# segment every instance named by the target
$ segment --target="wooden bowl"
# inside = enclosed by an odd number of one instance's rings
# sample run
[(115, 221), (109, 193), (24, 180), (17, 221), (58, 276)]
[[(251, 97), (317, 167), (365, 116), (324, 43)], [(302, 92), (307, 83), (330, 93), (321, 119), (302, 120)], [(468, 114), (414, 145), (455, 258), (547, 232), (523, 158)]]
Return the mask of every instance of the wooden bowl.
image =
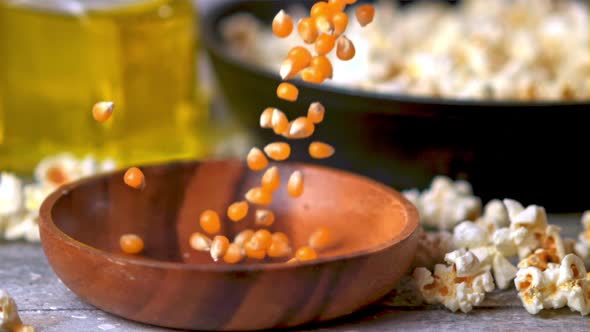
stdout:
[[(251, 206), (247, 219), (236, 223), (227, 220), (224, 212), (230, 203), (242, 199), (245, 192), (259, 182), (261, 174), (249, 171), (241, 161), (185, 162), (143, 167), (147, 185), (143, 192), (132, 189), (123, 184), (123, 171), (79, 181), (62, 187), (47, 198), (41, 209), (40, 229), (43, 248), (54, 271), (69, 288), (86, 301), (105, 311), (136, 321), (173, 328), (207, 330), (252, 330), (293, 326), (313, 321), (322, 321), (348, 314), (377, 300), (388, 293), (410, 266), (417, 244), (416, 231), (419, 219), (416, 209), (396, 191), (367, 178), (332, 169), (302, 164), (280, 163), (283, 185), (275, 194), (271, 207), (278, 218), (270, 230), (286, 232), (296, 248), (306, 244), (308, 236), (317, 226), (324, 225), (332, 229), (337, 240), (333, 248), (321, 253), (320, 258), (312, 262), (289, 264), (280, 261), (268, 263), (247, 262), (236, 265), (213, 263), (209, 255), (189, 249), (188, 240), (192, 232), (199, 231), (198, 217), (204, 209), (215, 209), (222, 217), (222, 233), (231, 238), (238, 232), (253, 225), (252, 218), (255, 209)], [(140, 256), (123, 255), (118, 246), (119, 237), (125, 233), (136, 233), (145, 240), (145, 250)], [(284, 183), (290, 173), (298, 168), (305, 176), (305, 191), (302, 197), (294, 199), (286, 195)]]

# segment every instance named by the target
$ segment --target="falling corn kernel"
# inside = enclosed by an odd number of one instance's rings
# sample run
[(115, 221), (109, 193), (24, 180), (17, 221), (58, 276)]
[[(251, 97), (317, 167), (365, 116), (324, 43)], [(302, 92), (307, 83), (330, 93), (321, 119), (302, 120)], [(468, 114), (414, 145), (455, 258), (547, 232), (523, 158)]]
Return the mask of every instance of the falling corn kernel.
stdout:
[(221, 235), (218, 235), (213, 238), (211, 245), (210, 252), (212, 259), (216, 262), (225, 255), (226, 252), (230, 244), (229, 240), (225, 236)]
[(189, 239), (189, 244), (192, 249), (199, 251), (209, 251), (211, 247), (211, 243), (212, 241), (210, 238), (203, 234), (199, 232), (192, 233)]
[(243, 253), (242, 248), (238, 245), (234, 243), (228, 245), (228, 247), (223, 258), (224, 262), (228, 263), (229, 264), (234, 264), (240, 262), (243, 258)]
[(229, 219), (235, 222), (242, 220), (247, 215), (248, 211), (248, 203), (245, 201), (240, 201), (232, 204), (228, 207), (227, 211), (227, 215)]
[(261, 114), (259, 123), (261, 128), (272, 128), (272, 116), (275, 109), (276, 108), (268, 107)]
[(344, 33), (347, 27), (348, 23), (348, 17), (346, 13), (342, 12), (337, 12), (332, 18), (332, 22), (334, 29), (334, 34), (336, 35), (340, 35)]
[(279, 85), (276, 92), (278, 97), (285, 100), (289, 101), (293, 101), (292, 102), (297, 100), (299, 91), (298, 90), (293, 84), (285, 82), (283, 82), (279, 84)]
[(311, 121), (306, 117), (300, 117), (291, 122), (289, 127), (288, 136), (290, 138), (297, 139), (306, 138), (312, 135), (315, 130), (315, 127), (312, 121)]
[(286, 263), (290, 264), (297, 263), (298, 261), (296, 257), (292, 257), (294, 258), (289, 259)]
[(301, 262), (313, 260), (317, 258), (317, 254), (315, 250), (312, 248), (304, 246), (304, 247), (299, 248), (296, 252), (295, 256), (296, 260)]
[(325, 108), (322, 104), (318, 102), (313, 102), (315, 103), (311, 103), (308, 109), (307, 118), (309, 120), (313, 123), (316, 124), (320, 123), (323, 121), (325, 113)]
[(331, 79), (333, 75), (333, 68), (330, 60), (325, 56), (316, 56), (311, 59), (310, 66), (317, 68), (322, 71), (323, 74), (326, 79)]
[(315, 16), (315, 21), (316, 29), (321, 33), (328, 34), (332, 34), (334, 31), (334, 26), (331, 19), (328, 15), (321, 15), (316, 17)]
[(280, 174), (279, 169), (275, 166), (269, 168), (263, 175), (261, 180), (261, 184), (264, 189), (269, 192), (272, 192), (278, 189), (280, 185)]
[(292, 254), (292, 250), (290, 246), (289, 245), (288, 241), (285, 241), (281, 238), (272, 236), (271, 243), (267, 251), (268, 256), (274, 258), (286, 257)]
[(297, 28), (299, 35), (304, 42), (308, 44), (314, 43), (318, 36), (318, 32), (315, 24), (315, 20), (312, 18), (304, 18), (299, 21)]
[(269, 144), (264, 147), (264, 151), (268, 157), (272, 159), (277, 161), (281, 161), (286, 160), (290, 156), (291, 150), (290, 145), (285, 142), (274, 142)]
[(286, 234), (281, 232), (276, 232), (272, 234), (272, 240), (275, 241), (283, 241), (287, 243), (289, 243), (289, 240)]
[(268, 160), (264, 154), (261, 150), (255, 147), (249, 151), (249, 152), (247, 156), (247, 164), (250, 169), (254, 171), (258, 171), (262, 170), (268, 166)]
[(264, 259), (266, 256), (266, 250), (264, 249), (254, 249), (252, 246), (252, 241), (248, 241), (244, 246), (245, 253), (247, 257), (255, 259), (260, 260)]
[(248, 243), (253, 250), (267, 250), (270, 246), (272, 242), (272, 235), (268, 230), (264, 229), (259, 229), (261, 230), (256, 231)]
[(254, 231), (249, 229), (247, 229), (242, 231), (236, 235), (233, 242), (241, 247), (243, 247), (251, 238), (254, 234)]
[(364, 4), (365, 5), (360, 5), (356, 8), (355, 15), (359, 24), (363, 27), (371, 23), (374, 17), (375, 9), (372, 5)]
[(293, 77), (300, 71), (304, 68), (308, 66), (312, 58), (311, 54), (307, 48), (300, 46), (294, 46), (289, 52), (286, 57), (283, 61), (280, 67), (279, 72), (282, 79), (289, 79)]
[(289, 124), (289, 122), (287, 116), (281, 111), (277, 109), (276, 108), (272, 115), (271, 119), (271, 123), (273, 130), (275, 134), (280, 135), (287, 131)]
[(310, 11), (310, 15), (313, 19), (319, 16), (324, 15), (331, 17), (334, 13), (334, 9), (327, 2), (323, 1), (318, 1), (311, 7)]
[(356, 51), (354, 45), (349, 39), (344, 36), (340, 36), (338, 39), (336, 49), (336, 54), (339, 59), (345, 61), (351, 60), (354, 56)]
[(322, 250), (327, 248), (333, 244), (333, 237), (331, 229), (324, 227), (320, 227), (315, 231), (313, 232), (309, 238), (308, 242), (308, 246), (316, 250)]
[(272, 194), (261, 187), (257, 187), (250, 189), (245, 195), (246, 200), (254, 204), (261, 205), (270, 205), (272, 202)]
[(221, 226), (220, 220), (218, 215), (215, 211), (211, 210), (206, 210), (201, 213), (199, 221), (201, 227), (206, 233), (211, 234), (219, 233)]
[(318, 36), (318, 37), (315, 42), (315, 50), (318, 56), (319, 55), (325, 55), (330, 52), (334, 48), (335, 44), (335, 37), (329, 34), (323, 33)]
[(340, 12), (341, 12), (345, 9), (346, 3), (344, 0), (329, 0), (328, 2), (329, 4), (336, 13), (333, 15), (337, 15), (339, 11)]
[(125, 172), (124, 177), (124, 183), (133, 188), (138, 189), (143, 189), (145, 186), (145, 179), (144, 175), (140, 169), (136, 167), (131, 167)]
[(301, 79), (306, 82), (315, 84), (319, 84), (323, 82), (325, 79), (324, 74), (319, 68), (313, 67), (307, 67), (301, 71)]
[(270, 226), (274, 223), (275, 217), (274, 213), (270, 210), (262, 209), (260, 209), (256, 211), (255, 216), (255, 224), (258, 226), (266, 226), (266, 227)]
[(142, 238), (135, 234), (125, 234), (120, 237), (119, 241), (120, 247), (124, 253), (129, 254), (139, 254), (144, 248), (144, 242)]
[(114, 107), (114, 103), (110, 101), (103, 101), (95, 104), (92, 109), (92, 113), (93, 117), (97, 122), (102, 123), (106, 121), (111, 117)]
[(333, 147), (328, 144), (315, 141), (317, 142), (312, 142), (309, 146), (309, 153), (312, 158), (319, 159), (323, 159), (331, 157), (334, 153), (335, 151)]
[(299, 171), (294, 171), (291, 175), (288, 181), (287, 186), (287, 191), (290, 196), (295, 198), (300, 197), (303, 193), (304, 185), (304, 181), (303, 174)]
[(283, 11), (285, 10), (280, 10), (274, 18), (272, 22), (272, 30), (275, 35), (280, 38), (284, 38), (290, 35), (293, 29), (293, 22), (290, 16)]

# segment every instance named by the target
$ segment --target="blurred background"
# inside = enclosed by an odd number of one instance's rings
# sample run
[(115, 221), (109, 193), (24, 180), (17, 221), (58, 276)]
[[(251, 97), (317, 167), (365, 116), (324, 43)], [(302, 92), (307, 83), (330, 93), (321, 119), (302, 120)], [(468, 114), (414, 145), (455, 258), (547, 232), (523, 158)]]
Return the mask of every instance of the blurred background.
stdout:
[[(278, 138), (258, 128), (259, 113), (268, 106), (279, 107), (291, 118), (304, 113), (311, 102), (320, 101), (327, 107), (326, 122), (319, 126), (314, 138), (335, 145), (336, 157), (319, 163), (364, 174), (399, 189), (425, 188), (434, 176), (442, 174), (469, 180), (483, 199), (511, 197), (527, 203), (537, 203), (557, 211), (582, 211), (588, 204), (583, 192), (590, 184), (586, 159), (590, 78), (587, 1), (565, 0), (378, 1), (375, 22), (364, 30), (352, 19), (346, 34), (356, 45), (356, 58), (348, 62), (333, 60), (334, 78), (321, 86), (298, 81), (301, 96), (295, 104), (278, 100), (274, 94), (279, 78), (276, 70), (289, 48), (297, 44), (295, 36), (279, 40), (271, 35), (270, 23), (278, 10), (286, 7), (295, 20), (307, 12), (312, 1), (180, 0), (0, 0), (0, 170), (31, 178), (42, 160), (67, 152), (79, 159), (89, 156), (98, 160), (112, 160), (120, 167), (171, 160), (219, 157), (244, 157), (250, 148)], [(102, 100), (116, 103), (112, 119), (100, 125), (91, 118), (91, 105)], [(294, 143), (293, 159), (309, 162), (305, 141)]]

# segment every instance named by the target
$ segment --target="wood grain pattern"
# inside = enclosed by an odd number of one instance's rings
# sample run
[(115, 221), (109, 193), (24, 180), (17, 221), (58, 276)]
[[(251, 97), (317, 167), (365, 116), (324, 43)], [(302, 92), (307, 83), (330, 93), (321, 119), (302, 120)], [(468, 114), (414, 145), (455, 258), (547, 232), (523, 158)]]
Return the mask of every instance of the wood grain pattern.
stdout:
[[(416, 245), (417, 212), (399, 193), (369, 179), (336, 170), (306, 165), (281, 163), (283, 184), (294, 169), (301, 169), (306, 179), (305, 194), (294, 201), (281, 189), (274, 195), (272, 207), (278, 218), (273, 230), (286, 232), (296, 247), (305, 244), (310, 233), (319, 225), (329, 225), (337, 235), (338, 244), (314, 262), (302, 264), (257, 264), (253, 262), (237, 265), (215, 264), (204, 254), (191, 251), (186, 244), (190, 233), (198, 230), (198, 213), (207, 208), (213, 208), (223, 216), (228, 204), (241, 197), (252, 186), (259, 182), (261, 174), (248, 171), (241, 162), (234, 161), (176, 163), (142, 168), (146, 177), (147, 187), (142, 193), (123, 185), (122, 172), (85, 180), (66, 186), (48, 198), (41, 210), (41, 234), (44, 250), (53, 269), (66, 285), (84, 300), (106, 311), (137, 321), (174, 328), (207, 330), (247, 330), (294, 326), (313, 321), (322, 321), (348, 314), (378, 300), (388, 293), (409, 267)], [(137, 233), (145, 239), (146, 251), (139, 258), (122, 255), (117, 244), (119, 236), (127, 232)], [(250, 223), (255, 209), (251, 209), (246, 220), (236, 224), (223, 218), (223, 233), (232, 235)]]

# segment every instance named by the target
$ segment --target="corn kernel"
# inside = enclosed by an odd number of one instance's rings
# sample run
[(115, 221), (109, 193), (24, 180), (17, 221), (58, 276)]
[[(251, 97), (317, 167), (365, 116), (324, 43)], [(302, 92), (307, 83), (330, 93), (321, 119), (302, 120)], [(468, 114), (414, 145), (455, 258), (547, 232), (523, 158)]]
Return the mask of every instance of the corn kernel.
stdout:
[(253, 242), (249, 241), (244, 245), (245, 252), (247, 257), (255, 259), (260, 260), (264, 259), (266, 256), (266, 250), (264, 249), (255, 249), (252, 247), (252, 243)]
[(344, 0), (344, 1), (347, 5), (351, 5), (356, 3), (358, 1), (356, 0)]
[(315, 18), (321, 15), (326, 15), (330, 17), (334, 14), (334, 8), (331, 7), (327, 2), (323, 1), (318, 1), (311, 7), (310, 12), (310, 17)]
[(320, 227), (315, 231), (313, 232), (309, 238), (308, 243), (309, 247), (318, 250), (322, 250), (327, 248), (333, 244), (333, 237), (332, 232), (329, 228), (325, 227)]
[(298, 261), (296, 257), (292, 257), (294, 258), (289, 259), (286, 263), (290, 264), (297, 263)]
[(189, 244), (192, 249), (199, 251), (209, 251), (211, 247), (211, 243), (212, 241), (210, 238), (203, 234), (199, 232), (192, 233), (189, 239)]
[(310, 66), (317, 68), (322, 71), (323, 74), (326, 79), (331, 79), (333, 75), (333, 68), (331, 63), (329, 59), (325, 56), (316, 56), (311, 59)]
[(355, 49), (354, 45), (349, 39), (344, 36), (342, 36), (338, 38), (336, 50), (336, 54), (339, 59), (345, 61), (347, 61), (353, 58), (355, 54)]
[(261, 114), (259, 122), (261, 128), (272, 128), (272, 116), (275, 109), (276, 108), (271, 107), (267, 107)]
[(280, 67), (279, 72), (282, 79), (289, 79), (293, 77), (300, 71), (304, 68), (308, 66), (311, 60), (311, 54), (307, 48), (299, 46), (294, 46), (289, 52), (287, 56), (283, 61)]
[(315, 20), (312, 18), (304, 18), (299, 21), (298, 26), (298, 31), (299, 35), (305, 43), (310, 44), (315, 42), (318, 36), (318, 32), (315, 24)]
[(250, 189), (245, 195), (246, 200), (247, 200), (251, 203), (259, 205), (270, 205), (272, 202), (272, 194), (261, 187), (257, 187)]
[(264, 229), (259, 229), (261, 230), (256, 231), (253, 236), (248, 242), (252, 250), (266, 250), (270, 247), (272, 240), (272, 235), (268, 230)]
[(315, 103), (311, 103), (308, 109), (307, 115), (307, 119), (311, 121), (312, 123), (317, 124), (322, 122), (324, 118), (325, 112), (325, 107), (319, 102), (313, 102)]
[(313, 248), (307, 247), (303, 247), (299, 248), (296, 252), (295, 256), (297, 260), (297, 261), (301, 262), (313, 260), (317, 258), (317, 254)]
[(360, 5), (356, 8), (355, 15), (359, 24), (363, 27), (371, 23), (374, 17), (375, 9), (372, 5), (364, 4), (365, 5)]
[(139, 254), (144, 248), (144, 242), (142, 238), (135, 234), (125, 234), (120, 237), (119, 242), (121, 248), (124, 253), (129, 254)]
[(103, 101), (95, 104), (92, 109), (92, 113), (93, 117), (97, 122), (102, 123), (106, 121), (111, 117), (114, 107), (114, 103), (109, 101)]
[(289, 240), (286, 234), (282, 232), (276, 232), (272, 234), (272, 240), (275, 241), (282, 241), (288, 243), (289, 243)]
[(328, 15), (323, 14), (316, 17), (315, 18), (315, 24), (318, 31), (318, 32), (326, 34), (332, 34), (334, 31), (334, 26), (331, 19)]
[(205, 210), (200, 216), (200, 226), (206, 233), (210, 234), (214, 234), (219, 232), (221, 228), (220, 220), (218, 215), (215, 211), (211, 210)]
[(280, 135), (287, 131), (289, 124), (289, 122), (287, 116), (281, 111), (277, 109), (276, 108), (272, 115), (271, 119), (271, 123), (273, 130), (275, 134)]
[(248, 210), (248, 203), (245, 201), (240, 201), (232, 204), (228, 207), (227, 211), (227, 215), (229, 219), (235, 222), (236, 222), (242, 219), (247, 216)]
[(285, 10), (280, 10), (274, 18), (272, 22), (272, 30), (275, 35), (280, 38), (284, 38), (290, 35), (293, 29), (293, 22), (290, 16), (283, 11)]
[(301, 79), (306, 82), (315, 84), (319, 84), (323, 82), (325, 79), (323, 72), (319, 69), (315, 67), (307, 67), (301, 71)]
[(338, 14), (338, 12), (342, 12), (345, 9), (346, 3), (344, 0), (329, 0), (328, 2), (329, 4), (332, 8), (335, 13), (334, 15)]
[(241, 247), (243, 247), (251, 238), (254, 234), (254, 231), (250, 229), (245, 229), (236, 235), (233, 242)]
[(255, 224), (258, 226), (266, 226), (266, 227), (270, 226), (274, 223), (275, 217), (274, 213), (270, 210), (262, 209), (260, 209), (256, 211), (255, 216)]
[(216, 262), (225, 255), (226, 252), (230, 244), (229, 240), (224, 236), (222, 235), (218, 235), (213, 238), (212, 244), (211, 242), (210, 254), (213, 260)]
[(290, 196), (295, 198), (299, 197), (303, 194), (304, 186), (304, 181), (303, 174), (299, 171), (294, 171), (291, 175), (288, 181), (287, 186), (287, 191)]
[(298, 90), (293, 84), (285, 82), (283, 82), (279, 84), (279, 85), (276, 92), (278, 97), (285, 100), (289, 101), (293, 101), (292, 102), (297, 100), (299, 91)]
[(282, 161), (288, 159), (291, 153), (291, 149), (289, 144), (285, 142), (274, 142), (269, 144), (264, 147), (264, 151), (267, 155), (270, 158), (277, 161)]
[(332, 18), (332, 22), (334, 29), (334, 34), (336, 35), (340, 35), (344, 33), (347, 27), (348, 23), (348, 17), (346, 13), (342, 12), (337, 12)]
[(315, 129), (314, 123), (306, 117), (299, 117), (290, 123), (288, 134), (288, 138), (298, 139), (310, 137), (314, 133)]
[(319, 55), (325, 55), (331, 51), (334, 48), (335, 44), (335, 37), (329, 34), (323, 33), (318, 36), (318, 37), (315, 42), (315, 50), (318, 56)]
[(319, 159), (323, 159), (331, 157), (334, 153), (335, 151), (333, 147), (328, 144), (315, 141), (317, 142), (312, 142), (309, 146), (309, 153), (312, 158)]
[(275, 166), (269, 168), (263, 175), (261, 180), (261, 184), (265, 191), (272, 192), (278, 189), (280, 185), (280, 174), (279, 169)]
[(255, 171), (259, 171), (267, 167), (268, 165), (268, 160), (264, 154), (261, 150), (255, 147), (249, 151), (249, 152), (247, 156), (247, 164), (251, 170)]
[(237, 263), (243, 259), (243, 253), (242, 248), (238, 245), (234, 243), (228, 245), (228, 247), (223, 258), (224, 262), (228, 263), (229, 264), (233, 264)]
[(125, 172), (124, 177), (124, 183), (129, 186), (136, 189), (143, 189), (145, 186), (145, 179), (144, 175), (140, 169), (136, 167), (131, 167)]
[(285, 241), (278, 237), (273, 237), (271, 241), (271, 243), (267, 251), (268, 256), (274, 258), (286, 257), (292, 254), (292, 250), (288, 243), (288, 242)]

